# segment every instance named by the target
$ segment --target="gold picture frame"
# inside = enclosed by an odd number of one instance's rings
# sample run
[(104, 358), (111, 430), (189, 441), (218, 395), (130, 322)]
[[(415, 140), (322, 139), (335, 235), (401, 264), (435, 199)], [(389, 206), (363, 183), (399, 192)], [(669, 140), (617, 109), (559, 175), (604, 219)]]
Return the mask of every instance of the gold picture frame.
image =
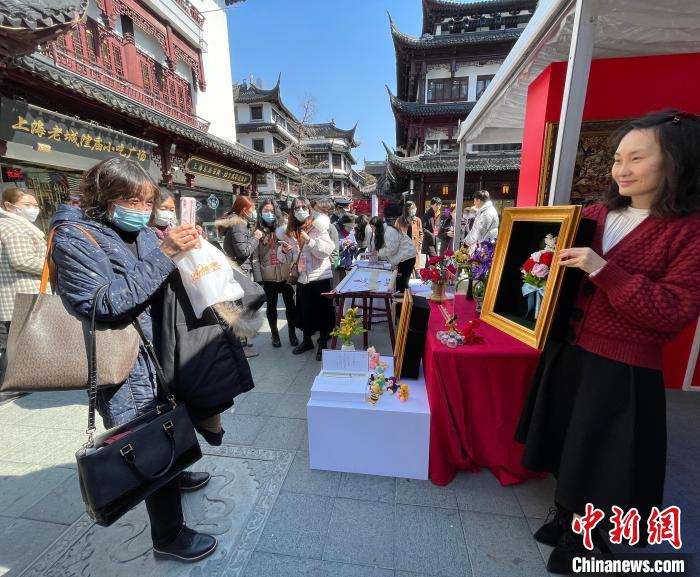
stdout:
[(403, 297), (401, 312), (398, 325), (394, 350), (394, 375), (398, 381), (400, 378), (403, 365), (403, 361), (408, 334), (411, 314), (413, 306), (413, 297), (410, 289), (405, 289)]
[[(582, 123), (576, 157), (570, 201), (571, 203), (584, 205), (599, 201), (611, 183), (611, 169), (614, 150), (612, 150), (612, 136), (630, 119), (617, 119), (604, 121), (587, 121)], [(559, 122), (551, 122), (546, 124), (538, 192), (538, 205), (543, 206), (547, 204), (551, 182)]]
[[(509, 208), (504, 210), (481, 313), (481, 320), (535, 348), (542, 349), (551, 328), (562, 285), (564, 269), (557, 265), (558, 253), (561, 249), (571, 247), (577, 234), (582, 207), (576, 206)], [(539, 307), (534, 312), (534, 319), (529, 317), (532, 313), (527, 298), (523, 296), (521, 267), (532, 253), (542, 249), (544, 239), (547, 233), (557, 237), (556, 248)]]

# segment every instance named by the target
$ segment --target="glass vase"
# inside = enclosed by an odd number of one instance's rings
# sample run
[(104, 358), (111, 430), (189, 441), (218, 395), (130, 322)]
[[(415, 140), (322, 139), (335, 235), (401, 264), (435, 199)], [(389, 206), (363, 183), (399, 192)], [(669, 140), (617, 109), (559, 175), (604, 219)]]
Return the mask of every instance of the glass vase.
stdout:
[(355, 346), (353, 342), (351, 341), (344, 341), (341, 347), (342, 352), (343, 351), (355, 351)]
[(434, 302), (441, 303), (446, 300), (446, 285), (442, 283), (435, 283), (435, 281), (432, 285), (432, 291), (431, 300)]

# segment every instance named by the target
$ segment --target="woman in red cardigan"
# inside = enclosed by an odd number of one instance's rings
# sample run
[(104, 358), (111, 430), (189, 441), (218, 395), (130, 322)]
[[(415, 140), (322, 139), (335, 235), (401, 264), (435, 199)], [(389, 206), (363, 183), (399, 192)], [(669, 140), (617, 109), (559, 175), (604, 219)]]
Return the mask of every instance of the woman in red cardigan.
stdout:
[[(573, 557), (587, 555), (580, 536), (572, 531), (572, 519), (585, 513), (586, 503), (591, 503), (610, 519), (613, 504), (627, 511), (636, 506), (640, 516), (639, 538), (646, 545), (647, 519), (653, 506), (662, 509), (666, 459), (665, 393), (661, 370), (663, 346), (700, 315), (700, 120), (681, 111), (664, 111), (630, 122), (618, 132), (612, 168), (613, 183), (602, 203), (584, 209), (584, 217), (598, 221), (592, 247), (560, 250), (559, 264), (586, 272), (570, 321), (567, 343), (549, 341), (541, 360), (515, 437), (525, 445), (523, 464), (531, 470), (551, 472), (557, 480), (553, 518), (535, 533), (536, 540), (554, 547), (546, 568), (553, 573), (571, 574)], [(596, 533), (593, 540), (604, 550), (605, 544)]]

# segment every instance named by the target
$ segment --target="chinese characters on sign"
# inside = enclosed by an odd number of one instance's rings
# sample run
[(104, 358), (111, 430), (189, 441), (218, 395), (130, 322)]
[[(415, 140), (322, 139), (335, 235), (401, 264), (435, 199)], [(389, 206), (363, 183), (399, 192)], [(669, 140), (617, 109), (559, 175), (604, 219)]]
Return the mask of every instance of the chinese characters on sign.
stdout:
[[(682, 545), (681, 534), (681, 511), (679, 506), (669, 506), (661, 512), (657, 507), (653, 507), (647, 521), (648, 544), (657, 545), (667, 541), (676, 549), (681, 549)], [(612, 506), (613, 514), (610, 518), (613, 527), (609, 532), (610, 542), (614, 544), (621, 544), (624, 538), (631, 547), (639, 542), (641, 516), (636, 508), (632, 508), (626, 513), (620, 507)], [(584, 516), (575, 517), (572, 523), (573, 532), (583, 535), (583, 543), (587, 550), (593, 550), (592, 530), (605, 518), (603, 511), (594, 507), (592, 503), (587, 503)]]
[(2, 109), (0, 115), (0, 138), (12, 142), (16, 142), (33, 146), (45, 146), (47, 150), (53, 149), (61, 152), (76, 153), (100, 159), (117, 155), (137, 161), (147, 167), (152, 156), (152, 144), (128, 135), (56, 113), (51, 112), (24, 102), (2, 98)]
[(193, 156), (188, 159), (185, 164), (184, 171), (196, 175), (206, 176), (217, 179), (229, 181), (240, 186), (248, 186), (252, 180), (251, 174), (240, 171)]

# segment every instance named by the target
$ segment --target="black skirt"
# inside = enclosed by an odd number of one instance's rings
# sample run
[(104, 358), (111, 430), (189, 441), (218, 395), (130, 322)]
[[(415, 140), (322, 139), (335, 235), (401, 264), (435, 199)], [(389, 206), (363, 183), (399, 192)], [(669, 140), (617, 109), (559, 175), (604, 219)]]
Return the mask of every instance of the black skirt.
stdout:
[(555, 501), (569, 511), (583, 515), (587, 502), (603, 510), (609, 519), (612, 505), (617, 505), (626, 511), (633, 507), (637, 508), (644, 523), (652, 506), (661, 508), (666, 467), (666, 424), (665, 393), (661, 371), (632, 366), (596, 355), (578, 347), (550, 342), (543, 353), (516, 432), (516, 439), (525, 445), (523, 465), (530, 470), (553, 473), (557, 480)]
[(318, 331), (326, 337), (333, 330), (335, 323), (335, 313), (332, 299), (326, 298), (320, 295), (332, 291), (332, 278), (323, 280), (313, 281), (307, 284), (297, 283), (296, 288), (296, 305), (297, 327), (307, 334), (312, 334)]

